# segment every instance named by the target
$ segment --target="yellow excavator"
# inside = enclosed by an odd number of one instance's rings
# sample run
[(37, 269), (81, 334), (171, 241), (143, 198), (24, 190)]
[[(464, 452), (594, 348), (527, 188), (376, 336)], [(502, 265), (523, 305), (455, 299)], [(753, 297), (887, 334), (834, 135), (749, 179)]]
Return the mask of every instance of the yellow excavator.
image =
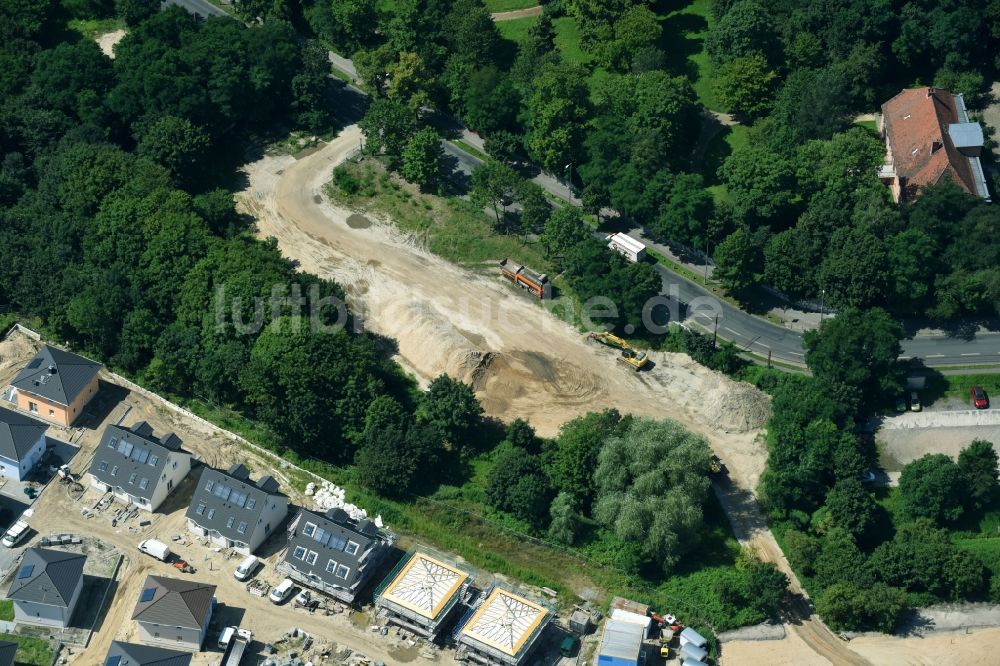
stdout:
[(593, 333), (588, 334), (587, 338), (608, 346), (622, 350), (621, 354), (618, 358), (619, 361), (637, 372), (649, 364), (649, 359), (645, 352), (639, 351), (632, 348), (624, 339), (607, 332)]

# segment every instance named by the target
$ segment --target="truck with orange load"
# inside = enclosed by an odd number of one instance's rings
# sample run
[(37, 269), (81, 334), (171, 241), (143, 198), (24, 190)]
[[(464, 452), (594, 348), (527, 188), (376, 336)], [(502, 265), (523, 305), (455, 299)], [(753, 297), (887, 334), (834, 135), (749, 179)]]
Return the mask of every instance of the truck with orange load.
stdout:
[(552, 299), (552, 287), (547, 275), (537, 273), (506, 258), (500, 261), (500, 269), (502, 276), (508, 279), (518, 286), (528, 291), (540, 299)]

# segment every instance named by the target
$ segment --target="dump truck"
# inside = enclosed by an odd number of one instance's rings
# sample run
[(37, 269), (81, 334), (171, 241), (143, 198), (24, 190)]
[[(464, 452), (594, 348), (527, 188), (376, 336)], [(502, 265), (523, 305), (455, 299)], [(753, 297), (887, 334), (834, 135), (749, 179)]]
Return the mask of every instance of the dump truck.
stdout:
[(643, 352), (635, 350), (623, 339), (610, 333), (604, 332), (600, 333), (591, 333), (587, 336), (589, 340), (593, 340), (602, 344), (621, 350), (619, 361), (637, 372), (648, 365), (649, 361), (648, 356)]
[(618, 252), (630, 263), (635, 263), (646, 258), (646, 246), (639, 241), (623, 233), (616, 233), (607, 236), (608, 248)]
[(552, 299), (552, 288), (548, 276), (544, 274), (538, 274), (522, 265), (513, 262), (508, 258), (504, 258), (499, 265), (502, 276), (508, 279), (518, 286), (528, 291), (540, 299)]

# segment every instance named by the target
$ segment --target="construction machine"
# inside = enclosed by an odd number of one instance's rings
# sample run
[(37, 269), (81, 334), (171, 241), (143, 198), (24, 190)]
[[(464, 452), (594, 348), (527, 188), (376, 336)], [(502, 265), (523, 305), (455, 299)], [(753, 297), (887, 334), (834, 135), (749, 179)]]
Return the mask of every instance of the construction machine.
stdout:
[(649, 364), (649, 359), (645, 352), (634, 350), (624, 339), (607, 332), (593, 333), (588, 334), (588, 339), (596, 341), (607, 346), (621, 350), (621, 354), (617, 360), (637, 372)]
[(724, 475), (728, 473), (725, 463), (716, 455), (712, 455), (710, 461), (709, 470), (712, 475)]

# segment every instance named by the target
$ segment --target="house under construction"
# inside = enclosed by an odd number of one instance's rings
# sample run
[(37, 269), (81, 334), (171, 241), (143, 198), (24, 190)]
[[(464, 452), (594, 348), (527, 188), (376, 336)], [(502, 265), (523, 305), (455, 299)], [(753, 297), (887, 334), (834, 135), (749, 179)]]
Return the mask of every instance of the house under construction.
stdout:
[(460, 622), (456, 634), (458, 645), (457, 659), (490, 666), (519, 666), (528, 663), (528, 657), (553, 615), (551, 610), (504, 587), (496, 585), (484, 594), (482, 602), (470, 608), (466, 617)]
[(444, 556), (424, 548), (410, 550), (384, 580), (376, 591), (376, 605), (379, 616), (392, 623), (432, 640), (437, 636), (439, 631), (464, 596), (468, 594), (472, 576), (470, 572)]

